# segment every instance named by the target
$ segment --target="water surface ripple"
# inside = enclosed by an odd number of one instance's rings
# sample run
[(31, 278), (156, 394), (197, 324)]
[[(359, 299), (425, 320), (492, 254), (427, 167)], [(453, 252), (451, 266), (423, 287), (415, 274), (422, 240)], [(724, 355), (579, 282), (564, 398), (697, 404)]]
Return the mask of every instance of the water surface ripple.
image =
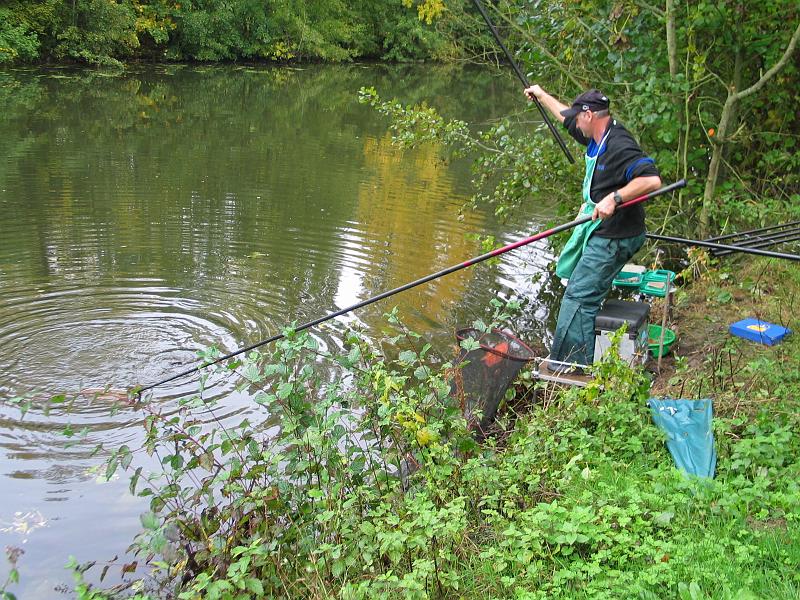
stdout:
[[(215, 345), (223, 354), (273, 335), (292, 322), (305, 322), (482, 253), (474, 235), (489, 234), (508, 242), (530, 234), (533, 224), (497, 224), (490, 214), (467, 211), (460, 221), (457, 210), (470, 194), (468, 163), (448, 160), (446, 150), (432, 145), (404, 153), (393, 146), (384, 120), (356, 101), (358, 87), (370, 85), (407, 103), (435, 98), (445, 114), (478, 121), (502, 115), (519, 95), (511, 80), (482, 71), (352, 65), (300, 68), (137, 66), (117, 75), (67, 69), (0, 70), (0, 275), (0, 398), (24, 397), (31, 405), (25, 417), (18, 406), (0, 403), (0, 545), (25, 546), (18, 597), (51, 599), (55, 587), (70, 580), (62, 567), (71, 553), (86, 561), (122, 554), (139, 528), (138, 516), (147, 504), (129, 495), (123, 478), (105, 482), (95, 471), (109, 450), (127, 443), (141, 461), (143, 411), (124, 404), (110, 411), (112, 401), (97, 390), (151, 383), (198, 364), (197, 353)], [(538, 296), (541, 286), (529, 276), (549, 263), (548, 246), (539, 243), (497, 263), (461, 271), (311, 331), (323, 350), (338, 351), (345, 323), (380, 337), (383, 313), (396, 304), (411, 326), (447, 352), (454, 328), (486, 315), (492, 297)], [(208, 423), (235, 424), (247, 417), (257, 422), (268, 417), (232, 377), (212, 377), (202, 395), (221, 403), (198, 417)], [(151, 402), (168, 413), (177, 411), (179, 399), (198, 392), (197, 378), (185, 378), (157, 388)], [(546, 337), (546, 308), (535, 304), (527, 313), (532, 332)], [(65, 401), (50, 407), (49, 397), (64, 393)]]

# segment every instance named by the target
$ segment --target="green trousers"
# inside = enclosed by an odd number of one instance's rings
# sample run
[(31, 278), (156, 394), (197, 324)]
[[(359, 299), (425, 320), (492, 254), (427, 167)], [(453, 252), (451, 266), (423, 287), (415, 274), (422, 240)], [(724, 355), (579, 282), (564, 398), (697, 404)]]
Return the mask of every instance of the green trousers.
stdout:
[(593, 364), (595, 329), (595, 318), (615, 278), (622, 268), (642, 246), (645, 240), (645, 233), (634, 237), (618, 239), (605, 238), (592, 235), (585, 247), (583, 253), (570, 278), (561, 304), (553, 343), (550, 355), (551, 360), (589, 365)]

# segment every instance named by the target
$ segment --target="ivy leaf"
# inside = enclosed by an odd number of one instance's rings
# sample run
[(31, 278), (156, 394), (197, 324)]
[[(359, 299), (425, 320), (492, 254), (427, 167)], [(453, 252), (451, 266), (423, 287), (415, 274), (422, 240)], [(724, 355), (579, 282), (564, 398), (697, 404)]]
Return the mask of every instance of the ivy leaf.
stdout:
[(345, 569), (345, 564), (343, 560), (339, 559), (334, 561), (331, 568), (331, 572), (334, 577), (338, 577), (341, 576)]
[(261, 373), (259, 368), (256, 364), (249, 363), (242, 372), (244, 378), (251, 382), (256, 383), (260, 382), (262, 379)]
[(353, 460), (349, 468), (352, 474), (357, 474), (361, 473), (364, 469), (366, 462), (365, 456), (359, 456)]
[(473, 328), (477, 329), (478, 331), (483, 332), (485, 333), (488, 329), (488, 328), (484, 321), (480, 319), (476, 319), (473, 323)]
[(262, 582), (258, 579), (254, 578), (248, 578), (246, 581), (246, 586), (249, 591), (254, 593), (258, 597), (264, 597), (264, 590)]
[(374, 525), (368, 521), (364, 521), (360, 524), (359, 528), (362, 533), (367, 536), (374, 536), (376, 532)]
[(353, 346), (350, 350), (348, 354), (347, 359), (351, 365), (355, 365), (360, 360), (361, 356), (361, 350), (359, 346)]
[(293, 390), (293, 384), (290, 382), (282, 382), (278, 387), (277, 394), (276, 394), (279, 399), (284, 400), (289, 397)]
[(201, 467), (208, 471), (212, 471), (214, 463), (213, 456), (211, 452), (204, 452), (198, 456), (198, 461)]
[(419, 366), (414, 372), (415, 377), (421, 381), (426, 381), (431, 374), (430, 368), (426, 366)]
[(118, 460), (116, 456), (108, 461), (105, 476), (105, 480), (110, 481), (116, 470), (118, 466)]
[(142, 472), (142, 467), (137, 467), (133, 475), (130, 480), (129, 489), (131, 495), (136, 495), (135, 491)]
[(126, 444), (120, 447), (119, 451), (121, 455), (120, 463), (123, 469), (127, 470), (131, 463), (133, 457), (129, 447)]

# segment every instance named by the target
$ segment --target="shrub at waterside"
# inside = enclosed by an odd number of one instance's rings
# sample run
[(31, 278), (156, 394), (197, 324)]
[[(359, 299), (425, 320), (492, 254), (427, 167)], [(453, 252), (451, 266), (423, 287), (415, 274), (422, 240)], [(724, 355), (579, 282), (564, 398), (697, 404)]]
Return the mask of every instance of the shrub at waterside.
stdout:
[[(403, 329), (394, 312), (387, 317), (402, 332), (390, 341), (391, 361), (355, 332), (348, 335), (346, 355), (320, 353), (312, 337), (290, 331), (268, 354), (251, 353), (244, 362), (227, 366), (243, 377), (272, 427), (246, 421), (229, 430), (205, 425), (215, 408), (198, 396), (184, 401), (176, 414), (145, 403), (147, 440), (141, 451), (158, 457), (164, 471), (146, 474), (136, 463), (137, 450), (121, 446), (107, 462), (106, 476), (122, 469), (131, 474), (130, 491), (150, 498), (150, 511), (142, 516), (143, 531), (133, 546), (155, 569), (155, 581), (137, 582), (136, 598), (233, 599), (270, 597), (289, 598), (723, 598), (796, 597), (800, 590), (800, 417), (796, 411), (754, 411), (748, 418), (716, 418), (719, 458), (716, 480), (693, 480), (676, 471), (646, 407), (650, 380), (614, 356), (597, 368), (594, 384), (558, 395), (529, 391), (535, 399), (501, 437), (477, 446), (450, 391), (454, 365), (435, 358), (419, 336)], [(83, 583), (82, 566), (73, 564), (81, 598), (117, 598)], [(319, 360), (338, 370), (339, 376), (321, 375)], [(800, 376), (783, 383), (796, 393)]]
[[(567, 103), (583, 90), (599, 86), (611, 99), (611, 112), (631, 130), (654, 159), (665, 182), (687, 179), (687, 186), (668, 200), (650, 206), (651, 228), (702, 239), (718, 235), (719, 230), (734, 231), (799, 218), (800, 194), (800, 112), (782, 107), (796, 105), (800, 40), (800, 4), (786, 0), (752, 3), (729, 1), (679, 3), (669, 0), (661, 3), (545, 0), (532, 3), (501, 0), (486, 5), (527, 76)], [(490, 202), (500, 215), (521, 207), (528, 214), (543, 202), (568, 202), (573, 212), (583, 172), (583, 160), (571, 167), (545, 127), (531, 130), (540, 117), (536, 110), (488, 125), (441, 118), (438, 105), (402, 105), (381, 100), (375, 89), (362, 90), (362, 99), (390, 118), (399, 142), (407, 146), (435, 140), (474, 158), (476, 202)], [(459, 14), (459, 2), (448, 2), (446, 15)], [(477, 49), (481, 42), (472, 36), (464, 45)]]
[(180, 2), (161, 0), (10, 0), (0, 11), (0, 63), (60, 60), (69, 60), (106, 65), (134, 59), (219, 61), (224, 60), (281, 60), (302, 59), (340, 61), (363, 57), (401, 60), (436, 59), (454, 55), (465, 26), (437, 10), (435, 1), (427, 0), (413, 11), (411, 2), (400, 0), (360, 0), (353, 2), (338, 0), (227, 0), (187, 0)]

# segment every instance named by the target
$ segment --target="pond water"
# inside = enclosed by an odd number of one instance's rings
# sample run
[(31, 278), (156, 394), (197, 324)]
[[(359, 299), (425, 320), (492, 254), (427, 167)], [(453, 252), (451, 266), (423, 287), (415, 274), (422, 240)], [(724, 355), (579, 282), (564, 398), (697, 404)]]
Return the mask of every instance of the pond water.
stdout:
[[(99, 443), (107, 448), (140, 442), (142, 415), (132, 408), (110, 414), (105, 400), (75, 393), (85, 388), (123, 387), (154, 382), (196, 364), (196, 352), (213, 344), (226, 353), (274, 334), (291, 321), (304, 322), (483, 253), (473, 234), (492, 234), (503, 244), (531, 234), (557, 209), (537, 200), (536, 217), (500, 224), (490, 212), (468, 211), (459, 220), (458, 209), (471, 194), (469, 162), (453, 160), (433, 145), (411, 152), (394, 148), (384, 118), (356, 101), (360, 86), (375, 86), (381, 95), (405, 102), (427, 102), (449, 116), (483, 124), (523, 107), (524, 99), (511, 75), (477, 68), (365, 65), (274, 68), (243, 66), (210, 67), (171, 65), (133, 67), (120, 74), (60, 68), (0, 70), (0, 400), (23, 396), (32, 402), (23, 419), (19, 408), (0, 402), (0, 546), (21, 547), (20, 584), (9, 589), (24, 598), (50, 598), (72, 582), (64, 567), (70, 554), (84, 561), (123, 557), (147, 504), (128, 494), (126, 477), (106, 482), (90, 469), (102, 463), (104, 453), (92, 454)], [(383, 313), (396, 306), (407, 323), (447, 354), (455, 328), (490, 314), (489, 299), (519, 297), (529, 302), (515, 329), (524, 339), (543, 340), (551, 327), (550, 308), (557, 290), (549, 279), (535, 280), (553, 257), (544, 241), (378, 303), (311, 332), (323, 348), (336, 350), (345, 324), (357, 324), (379, 338)], [(254, 410), (247, 394), (235, 392), (231, 381), (219, 381), (206, 393), (224, 399), (221, 422), (236, 422)], [(153, 401), (167, 405), (196, 390), (197, 382), (189, 377), (155, 389)], [(64, 392), (72, 406), (45, 414), (46, 398)], [(65, 428), (86, 435), (65, 437)], [(0, 582), (9, 569), (0, 563)]]

